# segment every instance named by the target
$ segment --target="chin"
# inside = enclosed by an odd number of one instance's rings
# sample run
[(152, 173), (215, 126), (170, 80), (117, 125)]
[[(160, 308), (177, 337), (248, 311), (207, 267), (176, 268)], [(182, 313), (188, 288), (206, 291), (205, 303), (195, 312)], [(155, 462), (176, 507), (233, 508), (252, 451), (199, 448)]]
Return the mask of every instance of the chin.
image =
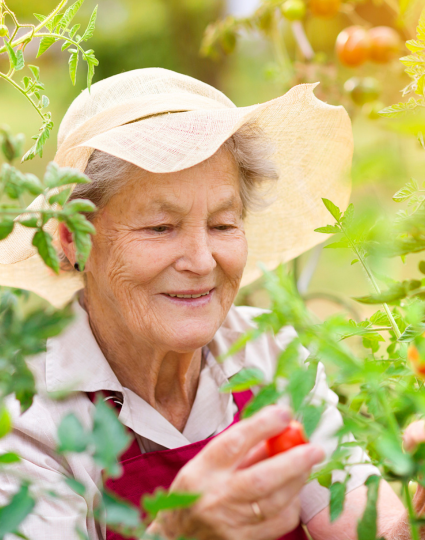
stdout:
[(207, 329), (206, 327), (198, 328), (193, 323), (190, 327), (180, 328), (174, 328), (172, 332), (170, 332), (174, 339), (169, 345), (171, 349), (177, 352), (187, 352), (194, 351), (210, 343), (214, 336), (217, 330), (217, 327)]

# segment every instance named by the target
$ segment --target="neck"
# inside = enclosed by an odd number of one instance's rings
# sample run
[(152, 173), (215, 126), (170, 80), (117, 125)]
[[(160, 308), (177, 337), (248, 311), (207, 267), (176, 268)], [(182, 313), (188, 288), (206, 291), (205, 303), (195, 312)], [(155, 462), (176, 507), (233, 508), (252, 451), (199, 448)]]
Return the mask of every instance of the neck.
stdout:
[(104, 355), (122, 386), (129, 389), (138, 395), (158, 411), (181, 432), (186, 423), (196, 396), (202, 360), (202, 349), (188, 352), (179, 352), (162, 349), (147, 341), (132, 334), (122, 321), (118, 314), (109, 309), (103, 302), (101, 306), (95, 299), (86, 294), (84, 298), (84, 307), (88, 313), (91, 329)]

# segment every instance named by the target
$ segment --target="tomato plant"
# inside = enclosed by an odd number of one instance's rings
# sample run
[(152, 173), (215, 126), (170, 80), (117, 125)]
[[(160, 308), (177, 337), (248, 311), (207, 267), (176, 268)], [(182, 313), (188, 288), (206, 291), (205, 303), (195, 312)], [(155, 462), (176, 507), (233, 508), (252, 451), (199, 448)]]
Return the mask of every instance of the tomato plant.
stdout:
[(305, 3), (301, 0), (287, 0), (281, 5), (281, 10), (284, 17), (290, 21), (296, 21), (301, 19), (305, 16), (306, 10)]
[(369, 30), (368, 33), (370, 41), (370, 50), (369, 54), (372, 61), (379, 63), (387, 63), (399, 53), (401, 45), (398, 32), (392, 28), (385, 26), (377, 26)]
[(339, 12), (341, 4), (341, 0), (310, 0), (309, 7), (312, 14), (317, 17), (324, 17), (329, 18), (335, 16)]
[(371, 44), (368, 32), (363, 28), (359, 26), (352, 26), (344, 29), (338, 36), (336, 42), (336, 53), (339, 60), (343, 65), (351, 67), (357, 67), (364, 63), (369, 57), (370, 48)]

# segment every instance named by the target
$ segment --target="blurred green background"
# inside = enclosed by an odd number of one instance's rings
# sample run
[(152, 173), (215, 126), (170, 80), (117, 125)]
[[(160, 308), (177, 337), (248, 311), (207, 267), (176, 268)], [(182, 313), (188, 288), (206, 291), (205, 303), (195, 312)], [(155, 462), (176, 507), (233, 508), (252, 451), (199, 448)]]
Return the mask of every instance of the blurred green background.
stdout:
[[(214, 61), (199, 54), (202, 37), (207, 25), (232, 12), (247, 11), (248, 4), (254, 6), (255, 2), (215, 0), (100, 0), (97, 27), (94, 38), (89, 43), (100, 62), (93, 81), (131, 69), (155, 66), (171, 69), (193, 76), (217, 87), (225, 93), (239, 106), (261, 102), (278, 96), (286, 90), (278, 76), (271, 43), (257, 33), (245, 34), (239, 37), (235, 52), (228, 56), (222, 55)], [(286, 27), (281, 27), (281, 38), (286, 44), (295, 66), (294, 82), (321, 81), (315, 95), (328, 102), (344, 105), (352, 116), (355, 140), (355, 153), (353, 165), (353, 201), (360, 213), (375, 212), (392, 215), (401, 208), (390, 198), (411, 176), (423, 183), (424, 177), (425, 153), (412, 134), (402, 134), (393, 120), (370, 119), (367, 108), (356, 107), (341, 90), (346, 79), (358, 74), (376, 77), (382, 86), (381, 100), (386, 106), (399, 100), (401, 90), (408, 80), (398, 59), (384, 65), (369, 64), (355, 69), (343, 68), (335, 62), (333, 50), (336, 37), (341, 29), (353, 23), (348, 14), (341, 13), (331, 19), (309, 18), (305, 23), (307, 34), (320, 61), (310, 65), (299, 61), (292, 36)], [(368, 284), (358, 265), (349, 266), (353, 257), (344, 250), (326, 250), (321, 251), (318, 265), (308, 288), (308, 292), (319, 297), (308, 304), (321, 318), (341, 308), (325, 297), (330, 293), (342, 295), (345, 299), (368, 292)], [(60, 46), (56, 44), (40, 59), (41, 77), (46, 86), (46, 94), (50, 97), (55, 129), (43, 156), (23, 165), (22, 170), (42, 175), (46, 165), (55, 155), (57, 129), (61, 119), (73, 99), (84, 89), (86, 81), (85, 65), (81, 62), (75, 88), (70, 83), (67, 64), (68, 52), (61, 53)], [(30, 138), (39, 129), (39, 118), (21, 95), (0, 81), (0, 124), (8, 124), (14, 133), (23, 132)], [(394, 13), (385, 3), (361, 2), (354, 8), (354, 15), (373, 25), (397, 25)], [(405, 265), (399, 260), (384, 261), (382, 272), (395, 277), (420, 275), (416, 268), (418, 258), (411, 257)], [(266, 308), (268, 300), (260, 281), (241, 291), (238, 301)], [(23, 22), (35, 21), (29, 8), (36, 4), (19, 0), (8, 0), (8, 5)], [(96, 0), (86, 0), (77, 18), (84, 25), (96, 4)], [(48, 14), (56, 5), (56, 0), (38, 0), (37, 13)], [(398, 28), (403, 41), (412, 37), (415, 20), (413, 14), (405, 28)], [(307, 253), (298, 260), (297, 271), (301, 272), (311, 254)], [(27, 62), (37, 54), (36, 45), (26, 50)], [(356, 305), (355, 309), (360, 315), (368, 313), (367, 307)], [(0, 70), (7, 59), (0, 54)]]

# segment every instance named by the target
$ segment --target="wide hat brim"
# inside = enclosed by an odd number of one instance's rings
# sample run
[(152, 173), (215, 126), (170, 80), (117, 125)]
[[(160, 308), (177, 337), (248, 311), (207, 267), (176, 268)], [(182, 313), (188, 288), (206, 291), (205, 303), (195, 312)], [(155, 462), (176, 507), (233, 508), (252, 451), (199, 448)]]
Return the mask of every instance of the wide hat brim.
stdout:
[[(59, 165), (75, 167), (83, 171), (92, 152), (96, 149), (106, 152), (154, 173), (176, 172), (191, 167), (211, 157), (230, 136), (247, 123), (258, 126), (273, 144), (276, 151), (273, 157), (279, 170), (279, 180), (268, 195), (273, 202), (265, 209), (248, 214), (245, 224), (248, 246), (248, 261), (243, 275), (242, 286), (247, 285), (261, 275), (260, 263), (270, 270), (296, 257), (324, 240), (324, 236), (313, 230), (329, 222), (329, 215), (321, 200), (326, 197), (344, 210), (348, 204), (350, 192), (349, 172), (353, 149), (351, 122), (343, 107), (329, 105), (317, 99), (313, 92), (315, 84), (297, 85), (282, 96), (265, 103), (241, 108), (200, 96), (174, 95), (171, 102), (156, 96), (154, 100), (143, 97), (109, 111), (94, 115), (68, 136), (58, 151), (55, 160)], [(58, 307), (67, 303), (84, 284), (81, 274), (74, 272), (61, 272), (58, 276), (46, 267), (31, 244), (33, 231), (16, 224), (13, 234), (0, 243), (0, 284), (31, 290)], [(52, 234), (56, 233), (57, 223), (52, 219), (47, 226)], [(31, 206), (35, 209), (46, 203), (39, 197)]]

